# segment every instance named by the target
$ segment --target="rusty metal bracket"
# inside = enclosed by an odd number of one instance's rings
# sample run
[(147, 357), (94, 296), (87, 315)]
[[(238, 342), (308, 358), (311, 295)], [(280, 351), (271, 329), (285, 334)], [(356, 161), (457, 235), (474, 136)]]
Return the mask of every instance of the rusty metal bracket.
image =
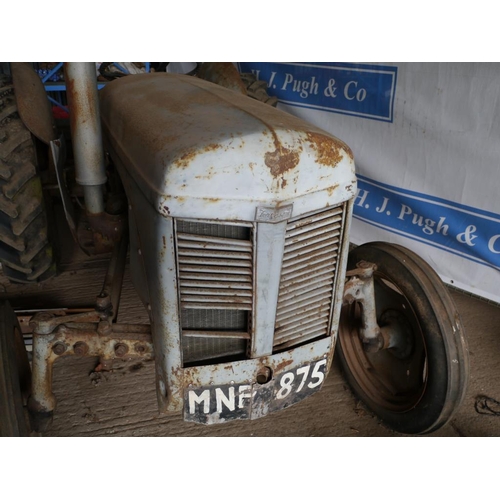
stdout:
[(94, 251), (97, 254), (107, 253), (112, 251), (116, 244), (120, 242), (123, 232), (127, 225), (127, 220), (125, 215), (120, 214), (116, 215), (105, 212), (97, 214), (87, 214), (89, 225), (93, 233)]
[[(98, 333), (97, 324), (86, 323), (77, 323), (61, 324), (46, 334), (35, 331), (33, 338), (33, 347), (34, 353), (32, 365), (32, 391), (28, 405), (35, 431), (44, 432), (51, 424), (53, 412), (56, 406), (56, 400), (52, 390), (52, 384), (53, 364), (59, 357), (71, 355), (100, 357), (102, 366), (104, 360), (109, 365), (113, 360), (118, 358), (128, 360), (137, 359), (148, 360), (153, 358), (153, 346), (150, 325), (138, 325), (116, 324), (112, 325), (108, 335), (104, 336)], [(45, 320), (52, 325), (57, 318), (52, 318), (52, 322)], [(45, 323), (38, 320), (38, 328)], [(72, 319), (78, 317), (83, 315), (74, 315)]]
[(96, 299), (96, 310), (99, 314), (102, 321), (106, 321), (110, 324), (116, 321), (121, 293), (122, 286), (128, 248), (129, 244), (128, 237), (128, 228), (126, 225), (121, 235), (121, 241), (114, 246), (113, 252), (108, 267), (102, 290)]
[(404, 315), (396, 310), (385, 311), (380, 318), (382, 326), (378, 325), (375, 297), (375, 289), (373, 275), (377, 268), (376, 264), (360, 260), (356, 268), (346, 272), (346, 277), (349, 278), (344, 288), (344, 304), (351, 304), (355, 302), (360, 305), (362, 326), (360, 330), (360, 337), (365, 351), (369, 353), (376, 352), (383, 349), (390, 349), (394, 356), (403, 359), (411, 352), (413, 345), (410, 325)]
[[(100, 254), (112, 251), (114, 247), (121, 239), (127, 224), (126, 216), (119, 214), (111, 214), (106, 212), (102, 212), (97, 214), (87, 214), (87, 219), (90, 227), (93, 233), (94, 249), (94, 253)], [(79, 246), (82, 251), (87, 255), (92, 255), (82, 242), (78, 234), (77, 221), (74, 207), (66, 182), (64, 174), (64, 168), (66, 156), (66, 145), (63, 135), (58, 139), (50, 142), (50, 146), (51, 152), (54, 162), (57, 180), (62, 201), (66, 220), (74, 240)]]
[(360, 261), (355, 269), (346, 272), (346, 277), (350, 278), (345, 285), (344, 290), (344, 304), (351, 304), (357, 302), (361, 307), (361, 312), (362, 326), (360, 330), (360, 334), (363, 345), (366, 352), (375, 352), (383, 348), (385, 343), (379, 326), (377, 322), (373, 274), (377, 267), (375, 264), (363, 261)]
[(44, 335), (52, 333), (54, 329), (63, 324), (76, 323), (94, 323), (99, 322), (100, 318), (99, 313), (95, 311), (88, 312), (70, 315), (56, 316), (47, 312), (41, 312), (34, 315), (30, 321), (30, 326), (35, 334)]
[(113, 359), (148, 358), (152, 358), (153, 350), (150, 325), (119, 325), (115, 323), (117, 316), (128, 247), (128, 232), (126, 228), (121, 235), (121, 241), (114, 247), (101, 293), (97, 296), (95, 310), (66, 315), (56, 315), (48, 311), (37, 312), (29, 321), (33, 334), (32, 392), (28, 405), (31, 416), (32, 424), (37, 432), (43, 432), (50, 426), (56, 401), (52, 391), (52, 365), (58, 357), (70, 354), (81, 356), (98, 356), (100, 360), (100, 367), (105, 370), (111, 370)]

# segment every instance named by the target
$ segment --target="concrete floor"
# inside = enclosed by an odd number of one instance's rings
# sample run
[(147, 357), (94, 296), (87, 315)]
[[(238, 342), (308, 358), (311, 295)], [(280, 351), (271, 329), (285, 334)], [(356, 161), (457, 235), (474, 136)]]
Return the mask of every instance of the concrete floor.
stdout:
[[(400, 435), (385, 427), (356, 400), (343, 378), (336, 361), (321, 391), (295, 406), (256, 421), (237, 421), (221, 425), (207, 426), (184, 422), (181, 414), (159, 415), (157, 411), (153, 362), (130, 362), (117, 364), (113, 372), (93, 373), (98, 358), (62, 358), (55, 364), (53, 389), (58, 402), (52, 427), (45, 436), (300, 436), (396, 436)], [(455, 291), (451, 291), (468, 336), (471, 367), (468, 391), (463, 405), (451, 422), (429, 436), (500, 436), (500, 417), (480, 414), (475, 409), (476, 396), (484, 395), (500, 401), (500, 307)], [(28, 287), (10, 285), (0, 278), (4, 288), (0, 298), (9, 298), (15, 308), (85, 307), (91, 306), (102, 285), (106, 269), (106, 260), (95, 260), (89, 263), (71, 264), (71, 254), (66, 254), (69, 258), (61, 275), (38, 286)], [(147, 315), (131, 284), (127, 268), (124, 281), (119, 320), (137, 323), (147, 322)]]

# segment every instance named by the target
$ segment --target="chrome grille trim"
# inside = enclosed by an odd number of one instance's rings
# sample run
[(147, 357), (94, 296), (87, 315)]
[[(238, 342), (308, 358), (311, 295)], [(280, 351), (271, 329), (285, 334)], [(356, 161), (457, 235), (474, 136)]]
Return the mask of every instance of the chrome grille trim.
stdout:
[(340, 245), (344, 214), (344, 207), (340, 206), (312, 214), (291, 219), (287, 225), (279, 294), (277, 307), (274, 342), (274, 350), (285, 349), (329, 334), (330, 321), (333, 303), (337, 261), (340, 251)]
[(281, 221), (276, 223), (267, 223), (261, 222), (257, 223), (256, 253), (255, 306), (253, 328), (253, 337), (250, 350), (250, 357), (254, 358), (272, 354), (276, 319), (276, 306), (279, 294), (280, 279), (287, 221)]

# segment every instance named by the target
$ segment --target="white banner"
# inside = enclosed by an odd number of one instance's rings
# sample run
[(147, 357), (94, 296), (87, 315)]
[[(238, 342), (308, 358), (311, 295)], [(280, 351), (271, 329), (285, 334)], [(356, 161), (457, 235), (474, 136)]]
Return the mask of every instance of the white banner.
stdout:
[(500, 199), (498, 192), (500, 185), (500, 63), (398, 63), (364, 64), (334, 63), (238, 63), (241, 72), (253, 72), (269, 85), (268, 93), (279, 98), (278, 107), (303, 118), (340, 138), (353, 149), (359, 179), (351, 241), (357, 244), (378, 240), (401, 244), (415, 251), (434, 267), (446, 283), (500, 303)]

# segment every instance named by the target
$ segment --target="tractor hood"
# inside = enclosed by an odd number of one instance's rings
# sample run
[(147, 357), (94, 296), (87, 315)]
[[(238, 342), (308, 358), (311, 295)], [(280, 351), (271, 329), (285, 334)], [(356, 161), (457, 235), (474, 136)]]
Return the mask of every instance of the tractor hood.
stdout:
[(342, 141), (296, 117), (233, 91), (191, 76), (158, 73), (127, 76), (109, 83), (100, 92), (100, 105), (105, 144), (121, 174), (134, 182), (157, 211), (166, 216), (199, 217), (222, 220), (255, 220), (256, 208), (293, 205), (293, 216), (323, 207), (336, 205), (354, 196), (356, 189), (352, 151)]

